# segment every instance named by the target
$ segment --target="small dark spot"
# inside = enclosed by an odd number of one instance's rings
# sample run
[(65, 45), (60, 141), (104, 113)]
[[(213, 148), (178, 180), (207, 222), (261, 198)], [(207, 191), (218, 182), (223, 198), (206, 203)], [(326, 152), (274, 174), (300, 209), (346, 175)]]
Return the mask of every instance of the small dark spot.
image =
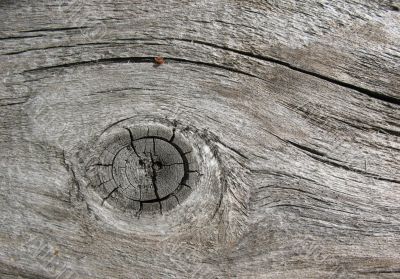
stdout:
[(163, 166), (162, 163), (157, 161), (157, 162), (154, 163), (154, 168), (156, 171), (161, 170)]
[(391, 9), (389, 10), (395, 11), (399, 11), (399, 7), (393, 5), (389, 7)]

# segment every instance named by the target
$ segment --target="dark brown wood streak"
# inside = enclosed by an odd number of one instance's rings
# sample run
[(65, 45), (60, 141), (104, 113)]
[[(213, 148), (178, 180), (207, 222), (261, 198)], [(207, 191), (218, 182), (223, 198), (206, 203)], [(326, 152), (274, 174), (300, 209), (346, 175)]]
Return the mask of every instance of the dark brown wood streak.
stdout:
[(398, 0), (281, 1), (271, 0), (130, 1), (126, 0), (28, 1), (2, 0), (0, 7), (0, 278), (374, 278), (400, 278), (400, 13)]

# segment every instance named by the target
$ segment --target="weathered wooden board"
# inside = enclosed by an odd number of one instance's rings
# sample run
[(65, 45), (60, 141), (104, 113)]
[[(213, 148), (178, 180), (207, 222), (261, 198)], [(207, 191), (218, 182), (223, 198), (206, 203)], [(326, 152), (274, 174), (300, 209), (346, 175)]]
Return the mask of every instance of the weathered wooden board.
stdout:
[[(398, 1), (240, 1), (234, 0), (186, 1), (9, 1), (0, 1), (0, 188), (0, 278), (399, 278), (400, 274), (400, 121), (400, 17)], [(162, 124), (187, 136), (198, 151), (201, 179), (187, 199), (168, 212), (138, 217), (121, 212), (111, 204), (105, 203), (88, 187), (82, 162), (90, 159), (90, 151), (100, 134), (129, 125)], [(166, 63), (158, 66), (153, 63), (156, 55), (164, 56)]]

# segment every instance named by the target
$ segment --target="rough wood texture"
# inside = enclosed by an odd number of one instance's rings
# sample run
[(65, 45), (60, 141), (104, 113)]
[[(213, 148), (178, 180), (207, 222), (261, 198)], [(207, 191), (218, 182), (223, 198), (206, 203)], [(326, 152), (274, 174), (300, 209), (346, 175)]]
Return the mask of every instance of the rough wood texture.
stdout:
[[(384, 0), (295, 1), (225, 0), (202, 1), (20, 1), (2, 0), (0, 4), (0, 188), (0, 278), (400, 278), (400, 172), (399, 113), (400, 2)], [(140, 217), (123, 214), (89, 188), (82, 162), (91, 159), (85, 155), (108, 128), (128, 125), (164, 125), (188, 136), (198, 152), (200, 180), (188, 198), (167, 212)], [(154, 64), (154, 56), (165, 57), (165, 63)]]

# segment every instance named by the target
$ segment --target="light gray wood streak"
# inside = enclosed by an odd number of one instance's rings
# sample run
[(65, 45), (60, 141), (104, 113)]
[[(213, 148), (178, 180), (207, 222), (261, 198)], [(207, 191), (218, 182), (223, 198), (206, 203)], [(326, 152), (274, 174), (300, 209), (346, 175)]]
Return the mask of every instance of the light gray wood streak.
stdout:
[[(399, 112), (400, 1), (258, 1), (219, 0), (211, 1), (15, 1), (0, 1), (0, 188), (0, 278), (126, 278), (342, 278), (400, 278), (400, 171)], [(124, 119), (133, 123), (158, 122), (175, 123), (179, 130), (193, 136), (193, 143), (201, 153), (204, 182), (188, 199), (169, 213), (154, 219), (120, 218), (113, 208), (97, 206), (86, 190), (77, 158), (109, 127)], [(155, 68), (152, 59), (158, 55), (165, 57), (166, 63)]]

